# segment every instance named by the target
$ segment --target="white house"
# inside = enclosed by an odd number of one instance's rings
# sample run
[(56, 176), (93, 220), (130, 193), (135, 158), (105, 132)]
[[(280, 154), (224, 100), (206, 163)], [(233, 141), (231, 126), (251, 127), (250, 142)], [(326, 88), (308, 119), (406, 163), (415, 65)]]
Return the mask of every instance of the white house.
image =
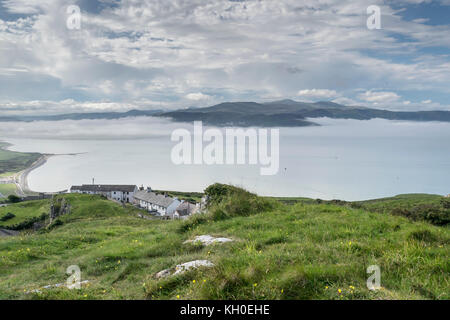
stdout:
[(169, 197), (167, 194), (159, 194), (152, 192), (150, 188), (146, 190), (141, 190), (136, 192), (134, 196), (134, 203), (145, 209), (150, 212), (154, 212), (163, 217), (167, 217), (172, 218), (174, 213), (177, 208), (182, 202), (176, 198)]
[(138, 189), (136, 185), (101, 185), (91, 184), (93, 185), (71, 186), (69, 193), (94, 194), (102, 195), (110, 199), (122, 202), (133, 203), (134, 201), (134, 197)]

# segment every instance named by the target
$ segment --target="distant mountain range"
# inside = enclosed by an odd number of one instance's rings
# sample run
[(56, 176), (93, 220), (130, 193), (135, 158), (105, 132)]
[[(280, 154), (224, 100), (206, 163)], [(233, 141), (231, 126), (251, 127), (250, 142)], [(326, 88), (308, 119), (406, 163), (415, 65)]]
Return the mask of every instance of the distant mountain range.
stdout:
[(117, 119), (129, 117), (152, 116), (163, 113), (163, 110), (131, 110), (126, 112), (107, 112), (85, 113), (75, 113), (55, 115), (31, 116), (0, 116), (0, 122), (9, 122), (16, 121), (21, 122), (44, 121), (50, 121), (73, 120), (82, 120), (105, 119)]
[(325, 117), (337, 119), (348, 119), (367, 120), (377, 118), (392, 120), (431, 121), (441, 121), (450, 122), (450, 111), (428, 111), (406, 112), (392, 111), (359, 107), (346, 106), (330, 102), (320, 102), (312, 103), (298, 102), (291, 100), (282, 100), (268, 103), (241, 102), (225, 103), (220, 104), (210, 107), (204, 108), (180, 110), (163, 113), (157, 116), (168, 117), (175, 121), (182, 122), (191, 122), (195, 120), (201, 120), (207, 125), (226, 126), (230, 125), (241, 126), (309, 126), (317, 124), (307, 119)]
[(222, 103), (211, 107), (182, 109), (174, 111), (152, 110), (133, 110), (126, 112), (75, 113), (58, 115), (34, 116), (0, 116), (0, 122), (11, 121), (48, 121), (71, 120), (102, 119), (118, 119), (128, 117), (140, 117), (144, 116), (165, 117), (177, 122), (184, 122), (203, 121), (205, 125), (224, 126), (247, 126), (284, 127), (312, 126), (317, 125), (309, 119), (324, 117), (339, 119), (346, 119), (367, 120), (377, 118), (392, 120), (427, 121), (439, 121), (450, 122), (450, 111), (392, 111), (354, 106), (347, 106), (326, 101), (313, 103), (297, 102), (290, 99), (266, 103), (244, 102), (236, 102)]

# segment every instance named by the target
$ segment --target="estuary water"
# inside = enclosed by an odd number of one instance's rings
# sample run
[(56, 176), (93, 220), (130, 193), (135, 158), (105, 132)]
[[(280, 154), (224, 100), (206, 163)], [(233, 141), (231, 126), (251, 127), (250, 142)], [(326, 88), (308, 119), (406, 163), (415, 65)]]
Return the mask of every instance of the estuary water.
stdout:
[(30, 189), (37, 191), (57, 191), (67, 189), (72, 185), (89, 184), (94, 177), (97, 184), (131, 184), (150, 186), (155, 189), (186, 191), (200, 191), (214, 182), (228, 183), (244, 187), (261, 195), (284, 196), (299, 196), (326, 199), (361, 200), (390, 196), (405, 193), (425, 193), (450, 194), (450, 123), (391, 121), (376, 119), (370, 121), (322, 119), (311, 119), (322, 126), (294, 128), (280, 128), (280, 154), (278, 174), (271, 176), (260, 176), (260, 165), (175, 165), (171, 159), (171, 150), (177, 144), (170, 139), (172, 131), (178, 128), (185, 128), (193, 132), (192, 125), (176, 123), (156, 118), (143, 117), (114, 120), (90, 120), (22, 123), (0, 123), (0, 139), (14, 144), (10, 149), (18, 151), (64, 154), (81, 153), (76, 155), (61, 155), (50, 158), (46, 164), (31, 172), (29, 179)]

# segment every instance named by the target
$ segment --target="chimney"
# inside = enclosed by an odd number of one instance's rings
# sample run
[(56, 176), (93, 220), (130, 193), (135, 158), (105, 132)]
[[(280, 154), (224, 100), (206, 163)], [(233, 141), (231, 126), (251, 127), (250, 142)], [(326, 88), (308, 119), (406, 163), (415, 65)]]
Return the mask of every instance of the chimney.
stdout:
[(95, 178), (92, 178), (92, 185), (96, 184), (95, 183)]

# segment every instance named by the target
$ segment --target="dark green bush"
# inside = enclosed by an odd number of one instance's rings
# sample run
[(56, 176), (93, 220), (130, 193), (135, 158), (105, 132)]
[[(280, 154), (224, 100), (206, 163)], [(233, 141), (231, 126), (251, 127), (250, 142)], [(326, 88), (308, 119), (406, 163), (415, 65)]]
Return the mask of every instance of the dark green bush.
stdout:
[(237, 216), (247, 216), (274, 209), (277, 202), (260, 197), (241, 188), (233, 186), (221, 184), (215, 184), (208, 187), (205, 191), (205, 193), (208, 197), (208, 206), (211, 218), (215, 221)]
[(445, 197), (447, 198), (443, 198), (441, 201), (441, 204), (444, 209), (446, 210), (450, 210), (450, 199), (449, 197)]
[(9, 203), (16, 203), (21, 202), (22, 199), (19, 197), (15, 195), (9, 195), (8, 198), (7, 197)]
[(415, 221), (421, 220), (429, 222), (436, 225), (447, 225), (450, 221), (450, 210), (445, 209), (437, 205), (425, 204), (423, 205), (419, 205), (412, 208), (396, 208), (391, 211), (391, 214), (401, 216), (403, 216)]
[(32, 228), (34, 223), (39, 222), (45, 220), (48, 215), (49, 214), (43, 213), (40, 215), (42, 216), (30, 218), (22, 222), (11, 226), (5, 227), (6, 229), (18, 231)]
[(56, 220), (52, 222), (53, 223), (49, 225), (48, 228), (49, 229), (53, 229), (64, 224), (63, 221), (59, 220), (61, 219), (56, 219)]
[(217, 183), (207, 187), (205, 190), (205, 195), (207, 196), (208, 200), (208, 206), (211, 206), (216, 205), (222, 201), (227, 197), (233, 194), (244, 192), (251, 194), (250, 193), (240, 188), (234, 186)]
[(4, 215), (4, 216), (0, 218), (0, 221), (6, 221), (11, 219), (15, 217), (16, 216), (12, 213), (8, 212), (8, 213)]

